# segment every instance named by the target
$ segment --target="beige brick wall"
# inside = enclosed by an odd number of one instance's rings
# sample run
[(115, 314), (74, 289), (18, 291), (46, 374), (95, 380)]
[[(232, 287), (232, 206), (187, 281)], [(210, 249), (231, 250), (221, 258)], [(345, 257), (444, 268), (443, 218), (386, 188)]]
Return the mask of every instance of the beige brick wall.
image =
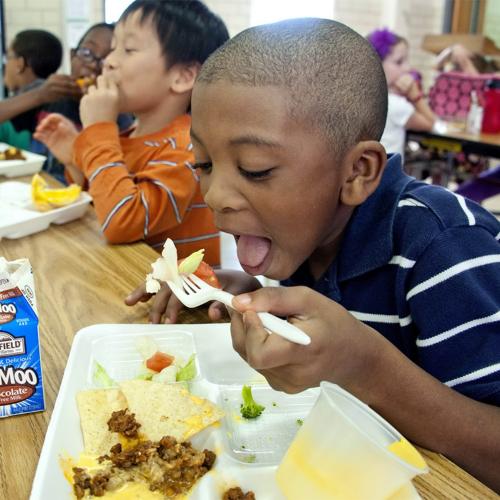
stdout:
[[(60, 38), (65, 48), (65, 58), (63, 64), (64, 70), (67, 71), (69, 62), (68, 59), (69, 45), (67, 41), (66, 0), (4, 0), (5, 12), (5, 18), (6, 44), (10, 42), (17, 32), (27, 29), (36, 28), (44, 29), (51, 32)], [(74, 1), (89, 1), (89, 16), (88, 23), (89, 25), (102, 20), (103, 16), (101, 0), (71, 0)]]
[[(422, 72), (427, 86), (432, 82), (433, 76), (432, 65), (434, 57), (420, 50), (421, 38), (427, 33), (441, 33), (444, 6), (444, 0), (420, 0), (416, 2), (412, 0), (323, 0), (331, 3), (335, 19), (345, 23), (363, 35), (378, 27), (387, 26), (408, 39), (411, 47), (410, 57), (412, 65)], [(67, 48), (67, 29), (65, 19), (65, 0), (4, 0), (6, 13), (6, 38), (8, 42), (19, 30), (35, 27), (47, 29), (60, 37)], [(251, 0), (206, 0), (207, 5), (225, 20), (231, 35), (235, 34), (249, 26), (251, 18)], [(490, 30), (497, 30), (500, 36), (500, 2), (488, 2), (495, 6), (487, 17), (487, 24)], [(79, 0), (90, 2), (90, 22), (98, 22), (103, 19), (102, 0)]]
[(444, 8), (444, 0), (421, 0), (417, 2), (410, 0), (335, 0), (335, 18), (351, 27), (365, 36), (375, 28), (387, 27), (408, 40), (410, 49), (410, 64), (423, 74), (424, 85), (427, 89), (433, 82), (435, 73), (432, 67), (434, 60), (434, 56), (420, 49), (424, 34), (438, 33), (442, 31)]
[(210, 9), (217, 14), (222, 17), (228, 28), (230, 35), (232, 36), (249, 27), (250, 22), (251, 2), (250, 0), (205, 0), (205, 2)]

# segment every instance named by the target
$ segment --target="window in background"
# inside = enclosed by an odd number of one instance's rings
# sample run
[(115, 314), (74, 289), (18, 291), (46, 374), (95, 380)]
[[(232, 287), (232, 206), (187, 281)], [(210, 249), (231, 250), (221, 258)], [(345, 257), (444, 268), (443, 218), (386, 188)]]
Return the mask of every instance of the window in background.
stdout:
[(274, 0), (270, 2), (269, 0), (251, 0), (251, 17), (250, 21), (252, 26), (275, 22), (285, 19), (303, 17), (315, 17), (333, 19), (334, 9), (334, 0)]
[(132, 4), (132, 0), (105, 0), (105, 22), (110, 23), (115, 23), (119, 18), (122, 13), (128, 5)]

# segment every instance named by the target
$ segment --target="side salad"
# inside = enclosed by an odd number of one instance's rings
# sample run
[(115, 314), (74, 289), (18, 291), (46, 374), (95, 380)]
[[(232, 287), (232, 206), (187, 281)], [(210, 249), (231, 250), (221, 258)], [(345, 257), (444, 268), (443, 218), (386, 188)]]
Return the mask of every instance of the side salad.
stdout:
[[(144, 336), (138, 339), (135, 347), (140, 354), (142, 359), (141, 365), (137, 373), (130, 379), (145, 380), (167, 383), (184, 382), (188, 382), (194, 379), (197, 374), (196, 360), (194, 352), (186, 362), (181, 356), (161, 351), (157, 343), (149, 337)], [(99, 387), (112, 387), (117, 385), (100, 363), (94, 360), (93, 384)]]

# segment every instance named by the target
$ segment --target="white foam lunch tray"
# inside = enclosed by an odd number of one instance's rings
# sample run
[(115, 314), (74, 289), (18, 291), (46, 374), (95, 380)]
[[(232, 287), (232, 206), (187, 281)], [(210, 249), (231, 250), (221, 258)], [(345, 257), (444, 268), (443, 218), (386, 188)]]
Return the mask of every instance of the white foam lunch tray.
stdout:
[[(23, 155), (27, 159), (23, 160), (19, 159), (13, 160), (0, 160), (0, 176), (13, 177), (28, 175), (36, 173), (40, 171), (46, 158), (45, 156), (33, 153), (25, 150), (21, 150)], [(11, 147), (13, 147), (5, 143), (0, 143), (0, 151), (2, 152)]]
[(0, 218), (0, 240), (2, 237), (14, 239), (19, 238), (42, 231), (48, 228), (50, 224), (63, 224), (82, 217), (92, 199), (88, 193), (82, 192), (78, 200), (69, 205), (44, 212), (37, 211), (31, 200), (31, 184), (15, 181), (8, 181), (0, 183), (0, 212), (2, 215)]
[[(233, 349), (228, 324), (156, 325), (134, 325), (100, 324), (81, 329), (75, 336), (53, 412), (48, 428), (33, 483), (30, 500), (73, 499), (70, 485), (64, 476), (59, 459), (70, 456), (76, 458), (84, 450), (76, 399), (77, 391), (94, 387), (93, 378), (94, 362), (100, 363), (114, 381), (131, 379), (139, 372), (142, 360), (136, 346), (137, 338), (150, 335), (162, 350), (187, 360), (192, 353), (196, 354), (197, 375), (190, 385), (190, 391), (219, 405), (226, 414), (219, 425), (212, 426), (195, 435), (191, 441), (196, 448), (213, 450), (217, 456), (214, 467), (198, 481), (187, 497), (192, 500), (220, 500), (224, 492), (231, 487), (240, 486), (244, 492), (252, 490), (258, 500), (286, 500), (274, 479), (277, 467), (298, 430), (301, 420), (307, 417), (319, 394), (319, 389), (311, 389), (291, 396), (273, 390), (261, 375), (249, 367)], [(241, 389), (244, 384), (251, 385), (255, 400), (265, 406), (264, 412), (257, 420), (246, 420), (240, 417)], [(411, 484), (390, 500), (411, 500), (420, 498)]]

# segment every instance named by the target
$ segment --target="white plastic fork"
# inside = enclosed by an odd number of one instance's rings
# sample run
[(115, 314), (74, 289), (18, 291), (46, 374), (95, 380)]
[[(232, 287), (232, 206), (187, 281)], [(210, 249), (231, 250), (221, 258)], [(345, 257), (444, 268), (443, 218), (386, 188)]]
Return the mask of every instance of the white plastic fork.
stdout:
[[(170, 287), (172, 291), (177, 297), (186, 307), (193, 308), (212, 300), (219, 301), (232, 308), (232, 300), (234, 295), (211, 286), (193, 274), (187, 275), (181, 275), (183, 286), (182, 288), (172, 281), (168, 280), (167, 283)], [(270, 332), (275, 333), (292, 342), (304, 345), (309, 345), (311, 341), (310, 337), (301, 330), (292, 324), (272, 314), (265, 312), (259, 312), (257, 313), (265, 328)]]

